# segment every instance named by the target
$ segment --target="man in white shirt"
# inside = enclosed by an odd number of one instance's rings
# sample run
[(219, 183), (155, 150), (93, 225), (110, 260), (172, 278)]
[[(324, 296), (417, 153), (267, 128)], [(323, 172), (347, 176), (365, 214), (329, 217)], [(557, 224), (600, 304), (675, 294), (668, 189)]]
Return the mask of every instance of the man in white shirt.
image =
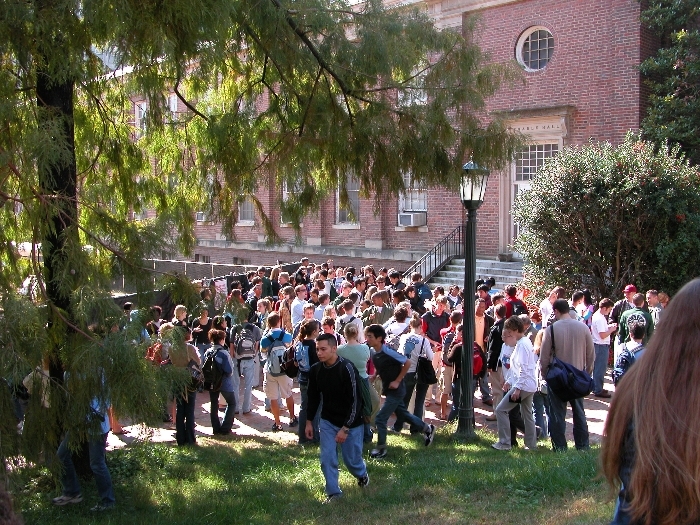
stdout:
[(295, 291), (296, 297), (292, 302), (291, 309), (291, 322), (294, 327), (304, 318), (304, 306), (307, 302), (306, 299), (307, 291), (306, 287), (302, 284), (295, 287)]
[(610, 398), (611, 394), (603, 388), (604, 377), (608, 362), (610, 345), (610, 336), (617, 330), (617, 324), (613, 323), (609, 324), (607, 318), (611, 311), (614, 305), (613, 301), (609, 298), (605, 298), (600, 301), (598, 310), (593, 314), (591, 324), (591, 329), (595, 352), (595, 356), (593, 372), (592, 376), (594, 381), (594, 396), (602, 398)]
[[(549, 317), (552, 315), (553, 311), (552, 305), (557, 298), (563, 298), (563, 293), (564, 291), (562, 287), (558, 286), (550, 291), (547, 298), (542, 301), (539, 306), (542, 319), (542, 328), (546, 328), (549, 323)], [(560, 297), (560, 292), (561, 290), (562, 296)]]

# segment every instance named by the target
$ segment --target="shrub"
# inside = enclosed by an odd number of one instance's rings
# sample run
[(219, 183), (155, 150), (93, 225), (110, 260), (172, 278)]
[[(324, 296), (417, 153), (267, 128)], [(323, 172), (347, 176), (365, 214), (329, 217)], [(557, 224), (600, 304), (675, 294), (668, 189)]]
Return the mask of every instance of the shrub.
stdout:
[(631, 132), (620, 146), (592, 142), (586, 146), (566, 147), (538, 171), (529, 190), (519, 195), (512, 211), (523, 231), (514, 244), (525, 260), (525, 284), (539, 297), (544, 297), (546, 289), (560, 284), (568, 290), (588, 288), (599, 297), (617, 297), (627, 283), (634, 283), (641, 290), (654, 288), (672, 293), (698, 273), (700, 252), (700, 171), (688, 163), (677, 147), (656, 148), (652, 143), (642, 141)]

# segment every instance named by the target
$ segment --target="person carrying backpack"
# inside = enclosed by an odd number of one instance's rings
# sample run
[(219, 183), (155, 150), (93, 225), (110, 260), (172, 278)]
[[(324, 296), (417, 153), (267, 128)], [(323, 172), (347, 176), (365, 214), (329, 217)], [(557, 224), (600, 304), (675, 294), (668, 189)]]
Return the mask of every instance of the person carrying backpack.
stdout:
[(239, 410), (245, 415), (251, 412), (252, 406), (252, 391), (256, 377), (256, 372), (255, 359), (258, 357), (260, 340), (262, 339), (262, 332), (258, 326), (247, 322), (242, 325), (236, 325), (230, 329), (230, 352), (237, 367), (237, 373), (244, 378), (244, 388), (243, 399)]
[(281, 367), (286, 349), (292, 342), (292, 335), (280, 327), (281, 319), (277, 312), (273, 312), (268, 317), (268, 330), (263, 336), (260, 343), (261, 351), (267, 354), (264, 372), (264, 380), (263, 389), (270, 403), (270, 407), (275, 421), (272, 427), (273, 432), (283, 430), (280, 417), (279, 399), (285, 398), (290, 417), (289, 426), (296, 427), (299, 423), (294, 411), (294, 401), (292, 395), (292, 378), (288, 377)]
[(505, 318), (507, 319), (514, 315), (529, 314), (526, 304), (521, 300), (517, 298), (517, 289), (514, 285), (510, 285), (505, 288), (506, 296), (505, 302), (506, 308), (506, 314)]
[[(205, 378), (204, 389), (209, 391), (210, 401), (210, 418), (212, 426), (213, 435), (229, 435), (231, 431), (237, 402), (237, 395), (239, 384), (238, 374), (234, 372), (234, 365), (230, 354), (224, 345), (226, 338), (226, 332), (222, 330), (210, 330), (209, 336), (212, 346), (205, 351), (202, 368)], [(219, 393), (223, 396), (227, 403), (223, 421), (220, 421), (218, 413), (218, 405)]]
[(313, 442), (319, 443), (320, 410), (313, 422), (314, 433), (314, 437), (310, 440), (306, 438), (305, 431), (307, 419), (308, 395), (309, 372), (311, 367), (319, 361), (316, 352), (316, 344), (315, 340), (318, 336), (320, 332), (316, 319), (306, 319), (301, 322), (298, 338), (294, 345), (295, 356), (295, 360), (298, 366), (298, 378), (300, 390), (301, 402), (299, 414), (299, 444), (304, 444)]
[(613, 384), (617, 387), (619, 382), (633, 364), (643, 355), (645, 348), (643, 342), (646, 332), (646, 325), (639, 323), (634, 323), (630, 330), (630, 336), (632, 341), (622, 344), (620, 353), (618, 357), (611, 375), (612, 375)]

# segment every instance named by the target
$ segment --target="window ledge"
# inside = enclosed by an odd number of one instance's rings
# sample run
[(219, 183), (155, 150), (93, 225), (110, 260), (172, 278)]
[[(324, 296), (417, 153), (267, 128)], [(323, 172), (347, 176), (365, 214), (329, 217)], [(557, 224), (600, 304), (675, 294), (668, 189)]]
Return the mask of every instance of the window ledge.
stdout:
[(425, 233), (429, 232), (428, 226), (411, 227), (401, 226), (395, 226), (394, 231), (399, 232), (410, 232)]
[(239, 221), (234, 225), (237, 227), (250, 227), (255, 226), (255, 221)]
[[(280, 223), (280, 227), (283, 228), (293, 228), (293, 227), (292, 223)], [(301, 228), (304, 226), (303, 223), (300, 223), (299, 226)]]
[(338, 224), (333, 224), (332, 227), (333, 229), (344, 230), (359, 230), (361, 227), (359, 223), (342, 223)]

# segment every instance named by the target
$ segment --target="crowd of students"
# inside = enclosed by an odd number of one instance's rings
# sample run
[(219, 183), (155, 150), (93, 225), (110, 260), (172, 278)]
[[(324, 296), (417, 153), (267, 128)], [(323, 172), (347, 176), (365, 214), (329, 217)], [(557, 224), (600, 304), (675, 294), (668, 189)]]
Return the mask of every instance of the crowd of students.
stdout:
[[(183, 353), (170, 343), (162, 345), (157, 359), (170, 359), (173, 365), (185, 367), (193, 362), (202, 365), (211, 353), (224, 377), (219, 387), (209, 392), (213, 434), (230, 435), (236, 411), (243, 417), (252, 410), (251, 390), (261, 384), (274, 420), (272, 432), (284, 430), (280, 403), (286, 403), (288, 428), (298, 433), (299, 444), (319, 443), (328, 502), (342, 496), (337, 480), (337, 454), (327, 441), (340, 444), (344, 460), (363, 488), (370, 480), (362, 455), (362, 444), (377, 441), (369, 456), (378, 460), (387, 456), (388, 419), (396, 414), (392, 430), (400, 433), (408, 423), (411, 434), (421, 435), (427, 447), (434, 440), (435, 426), (423, 422), (424, 407), (437, 402), (440, 419), (454, 420), (459, 404), (464, 293), (457, 286), (430, 289), (416, 273), (408, 286), (397, 271), (382, 268), (376, 273), (372, 267), (332, 269), (328, 263), (315, 266), (305, 264), (292, 276), (274, 268), (270, 273), (263, 267), (249, 276), (248, 293), (235, 284), (223, 302), (205, 287), (197, 315), (189, 318), (185, 306), (177, 305), (172, 322), (163, 321), (157, 308), (151, 309), (153, 320), (146, 327), (150, 337), (163, 342), (172, 340), (169, 334), (179, 327), (184, 336)], [(631, 283), (624, 289), (625, 297), (617, 302), (605, 297), (595, 302), (587, 290), (575, 291), (567, 298), (563, 289), (555, 286), (538, 307), (524, 303), (514, 285), (497, 291), (489, 281), (476, 283), (473, 351), (484, 363), (475, 367), (474, 388), (481, 390), (481, 402), (494, 410), (486, 419), (498, 421), (498, 440), (492, 447), (506, 451), (518, 445), (517, 432), (523, 432), (525, 449), (536, 449), (538, 439), (550, 437), (553, 450), (566, 450), (566, 405), (572, 406), (575, 447), (583, 451), (589, 447), (587, 423), (582, 399), (563, 400), (547, 388), (545, 377), (553, 355), (592, 375), (593, 395), (604, 400), (614, 395), (603, 388), (605, 372), (613, 364), (613, 381), (625, 392), (637, 377), (649, 370), (645, 353), (659, 353), (663, 345), (656, 336), (652, 350), (644, 350), (656, 328), (665, 327), (669, 297), (652, 289), (642, 296)], [(626, 515), (639, 519), (639, 508), (653, 508), (641, 478), (636, 475), (629, 451), (649, 446), (651, 441), (639, 434), (633, 422), (644, 419), (626, 393), (620, 415), (605, 424), (615, 438), (604, 454), (604, 471), (611, 483), (623, 483), (616, 511), (616, 523), (623, 523)], [(176, 438), (179, 445), (195, 444), (194, 408), (197, 392), (184, 392), (176, 398)], [(436, 386), (419, 380), (418, 367), (425, 360), (431, 363), (439, 380)], [(294, 379), (282, 371), (282, 354), (291, 347), (298, 376)], [(302, 395), (297, 417), (292, 391), (295, 379)], [(219, 396), (227, 403), (223, 419), (219, 418)], [(655, 471), (656, 465), (644, 463), (645, 472)], [(684, 339), (691, 352), (699, 346)], [(620, 420), (625, 421), (629, 428), (619, 430)], [(622, 454), (621, 458), (610, 451), (611, 446)], [(62, 501), (72, 502), (70, 493)], [(617, 406), (615, 393), (611, 409)]]

